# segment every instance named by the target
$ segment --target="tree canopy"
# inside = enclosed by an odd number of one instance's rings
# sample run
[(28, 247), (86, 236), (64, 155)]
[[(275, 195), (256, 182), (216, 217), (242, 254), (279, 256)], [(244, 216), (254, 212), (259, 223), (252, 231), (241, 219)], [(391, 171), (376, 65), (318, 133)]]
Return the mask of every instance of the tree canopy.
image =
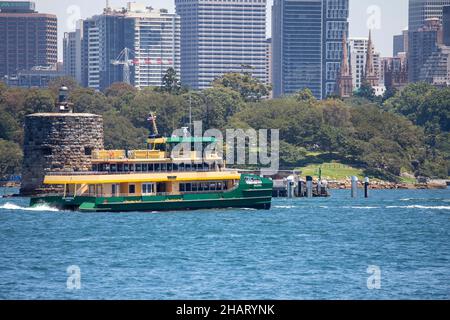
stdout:
[[(202, 121), (204, 130), (212, 128), (223, 130), (229, 128), (280, 129), (280, 162), (283, 168), (293, 168), (323, 161), (336, 161), (361, 168), (370, 176), (396, 180), (404, 172), (420, 176), (447, 178), (450, 165), (450, 135), (449, 128), (450, 88), (439, 89), (425, 84), (412, 84), (399, 92), (393, 92), (383, 100), (369, 100), (371, 95), (362, 95), (343, 100), (339, 99), (316, 100), (309, 89), (303, 90), (291, 96), (278, 99), (262, 99), (269, 94), (269, 88), (247, 74), (227, 74), (215, 80), (211, 88), (201, 91), (192, 91), (182, 88), (174, 73), (169, 70), (163, 88), (148, 88), (140, 90), (123, 83), (115, 83), (103, 93), (80, 87), (73, 82), (69, 98), (75, 106), (75, 112), (87, 112), (103, 115), (105, 126), (105, 147), (110, 148), (143, 148), (151, 126), (147, 119), (150, 112), (156, 112), (160, 134), (171, 135), (174, 130), (190, 125), (190, 113), (193, 121)], [(68, 84), (67, 78), (54, 82), (51, 89), (30, 89), (10, 88), (0, 83), (0, 138), (4, 149), (9, 148), (13, 154), (11, 158), (12, 164), (4, 165), (8, 172), (20, 170), (19, 162), (25, 116), (31, 113), (52, 111), (56, 97), (55, 91), (61, 83)]]

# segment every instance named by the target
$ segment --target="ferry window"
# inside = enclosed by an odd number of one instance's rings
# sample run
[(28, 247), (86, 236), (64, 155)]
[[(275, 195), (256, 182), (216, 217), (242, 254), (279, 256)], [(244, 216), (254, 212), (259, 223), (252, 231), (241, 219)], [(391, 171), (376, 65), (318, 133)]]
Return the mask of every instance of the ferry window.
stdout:
[(209, 186), (209, 190), (211, 191), (215, 191), (217, 190), (217, 186), (216, 183), (210, 183)]
[(148, 164), (142, 164), (142, 171), (144, 172), (148, 172)]
[(118, 164), (117, 169), (118, 172), (123, 172), (124, 171), (124, 167), (123, 164)]
[(112, 196), (116, 196), (114, 197), (118, 196), (119, 190), (119, 186), (116, 184), (112, 184)]
[(179, 168), (178, 164), (173, 164), (173, 171), (178, 171), (179, 169)]
[(129, 170), (130, 172), (134, 172), (135, 170), (135, 165), (134, 164), (130, 164), (129, 166)]
[(104, 169), (106, 170), (103, 170), (107, 172), (110, 171), (110, 165), (108, 164), (106, 164)]
[(160, 164), (156, 164), (154, 165), (155, 169), (154, 171), (157, 172), (161, 171), (161, 169)]
[(186, 190), (187, 192), (191, 192), (192, 190), (192, 184), (188, 183), (186, 185)]
[(169, 163), (171, 164), (167, 164), (167, 171), (172, 172), (173, 170), (173, 164)]
[(187, 172), (188, 171), (189, 171), (193, 170), (190, 168), (192, 167), (191, 164), (186, 164), (185, 168)]
[(198, 190), (198, 184), (197, 183), (193, 183), (192, 186), (192, 190), (193, 192), (197, 192)]
[(209, 171), (210, 168), (208, 167), (210, 167), (208, 163), (205, 163), (204, 165), (204, 169), (205, 171)]
[(149, 164), (148, 167), (148, 171), (150, 172), (152, 172), (156, 169), (154, 169), (154, 164)]
[(162, 193), (166, 192), (166, 184), (164, 183), (158, 183), (157, 186), (157, 191), (158, 193)]
[(90, 147), (85, 147), (84, 150), (84, 154), (87, 156), (91, 156), (92, 154), (92, 148)]
[(142, 192), (144, 195), (153, 194), (155, 193), (155, 184), (151, 183), (144, 183), (142, 186)]
[(184, 165), (182, 162), (180, 165), (179, 163), (179, 171), (184, 171), (185, 166)]
[(167, 164), (161, 164), (161, 171), (167, 171)]
[(136, 186), (134, 185), (129, 185), (129, 194), (135, 194), (136, 192)]
[(94, 172), (98, 171), (98, 167), (95, 163), (92, 167), (92, 169)]
[(129, 172), (129, 165), (128, 164), (124, 164), (124, 172)]
[(136, 164), (135, 167), (135, 171), (140, 172), (142, 171), (142, 165), (140, 164)]
[(89, 185), (89, 196), (95, 196), (95, 185)]
[(183, 184), (180, 184), (179, 188), (180, 192), (185, 192), (185, 184), (181, 183)]
[(115, 164), (111, 164), (110, 167), (110, 171), (112, 172), (116, 172), (117, 170), (117, 165)]

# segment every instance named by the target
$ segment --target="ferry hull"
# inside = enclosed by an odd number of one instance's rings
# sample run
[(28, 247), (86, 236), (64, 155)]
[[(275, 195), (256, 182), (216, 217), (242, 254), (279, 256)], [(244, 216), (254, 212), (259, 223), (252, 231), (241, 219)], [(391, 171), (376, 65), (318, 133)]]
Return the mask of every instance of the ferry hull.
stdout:
[(48, 196), (31, 198), (30, 206), (36, 206), (44, 204), (63, 210), (71, 210), (83, 212), (152, 212), (169, 211), (192, 210), (211, 209), (234, 208), (271, 209), (273, 183), (271, 180), (260, 178), (262, 183), (258, 185), (250, 185), (246, 184), (245, 179), (241, 180), (238, 188), (232, 191), (219, 193), (205, 193), (177, 195), (144, 196), (138, 197), (117, 197), (113, 198), (97, 197), (85, 197), (65, 198), (62, 196)]

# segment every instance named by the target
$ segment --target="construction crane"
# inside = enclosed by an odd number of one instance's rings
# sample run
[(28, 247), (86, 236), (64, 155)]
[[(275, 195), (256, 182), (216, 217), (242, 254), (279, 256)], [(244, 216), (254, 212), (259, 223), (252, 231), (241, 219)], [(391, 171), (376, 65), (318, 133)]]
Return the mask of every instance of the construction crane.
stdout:
[(130, 67), (134, 65), (134, 61), (130, 59), (130, 55), (134, 54), (134, 51), (128, 48), (124, 48), (116, 59), (111, 61), (111, 64), (116, 66), (121, 65), (123, 66), (123, 82), (127, 84), (131, 85)]

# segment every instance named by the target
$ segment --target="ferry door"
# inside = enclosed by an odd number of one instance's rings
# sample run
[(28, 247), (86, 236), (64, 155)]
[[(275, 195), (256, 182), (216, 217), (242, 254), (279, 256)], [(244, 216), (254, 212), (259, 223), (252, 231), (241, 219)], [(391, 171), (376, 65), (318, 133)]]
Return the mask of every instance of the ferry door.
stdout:
[(119, 197), (120, 189), (120, 185), (118, 184), (112, 184), (112, 197)]
[(152, 195), (156, 194), (156, 184), (152, 183), (146, 183), (142, 184), (142, 194), (145, 195)]

